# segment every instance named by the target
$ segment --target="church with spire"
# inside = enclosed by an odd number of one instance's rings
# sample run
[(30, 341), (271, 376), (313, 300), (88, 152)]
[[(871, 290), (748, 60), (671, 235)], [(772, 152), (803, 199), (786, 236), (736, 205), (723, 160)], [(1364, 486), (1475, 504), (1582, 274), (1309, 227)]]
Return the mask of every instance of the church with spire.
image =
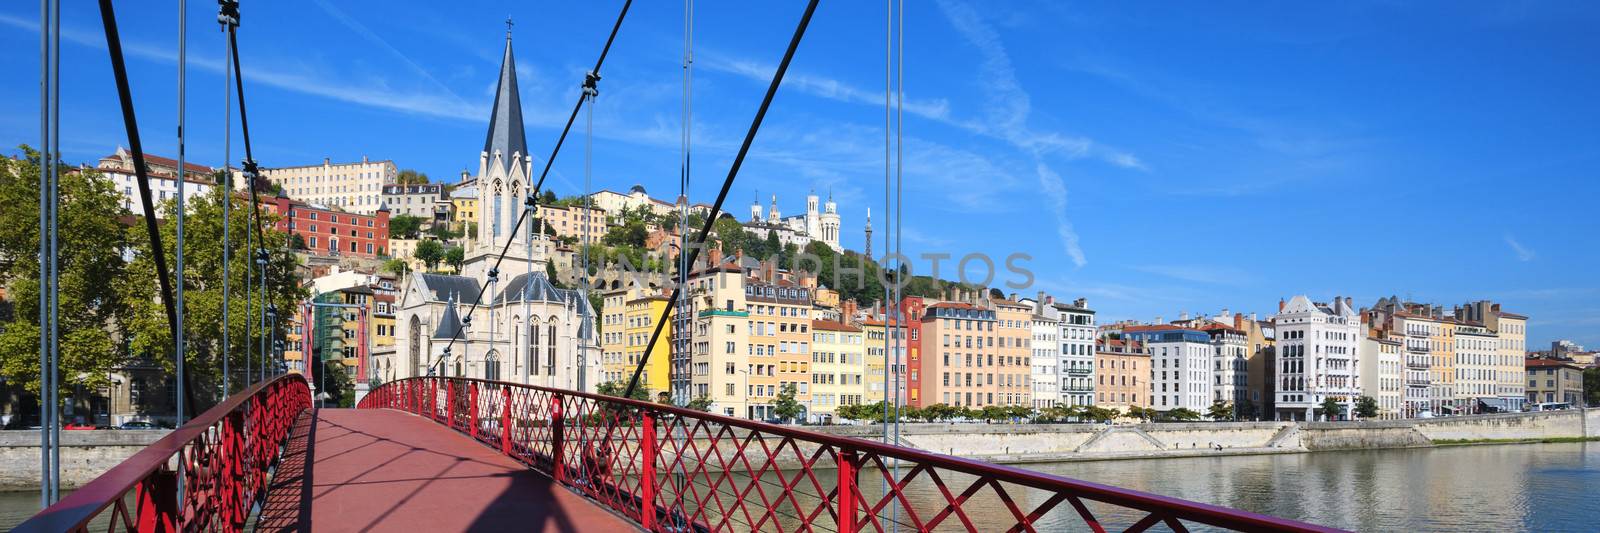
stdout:
[(459, 274), (411, 273), (404, 279), (396, 316), (399, 329), (394, 356), (375, 360), (374, 377), (384, 381), (414, 376), (439, 375), (470, 377), (590, 391), (597, 386), (600, 352), (592, 305), (580, 291), (557, 288), (546, 276), (546, 265), (554, 245), (545, 235), (536, 233), (531, 219), (517, 227), (533, 184), (532, 156), (528, 153), (508, 20), (506, 42), (484, 148), (478, 156), (478, 173), (471, 178), (479, 197), (475, 234), (471, 235)]

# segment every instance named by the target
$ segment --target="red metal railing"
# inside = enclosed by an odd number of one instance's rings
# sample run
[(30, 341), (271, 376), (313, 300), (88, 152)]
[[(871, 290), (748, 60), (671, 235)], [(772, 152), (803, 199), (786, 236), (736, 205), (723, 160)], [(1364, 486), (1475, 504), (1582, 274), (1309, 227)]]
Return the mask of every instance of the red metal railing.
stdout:
[(384, 384), (365, 397), (358, 407), (404, 410), (432, 420), (488, 445), (610, 508), (650, 531), (863, 531), (910, 530), (1027, 531), (1073, 529), (1143, 531), (1160, 523), (1176, 531), (1187, 531), (1187, 522), (1243, 531), (1337, 531), (1320, 526), (871, 441), (836, 436), (634, 400), (548, 388), (462, 378), (410, 378)]
[(307, 381), (299, 374), (286, 374), (250, 387), (230, 397), (26, 521), (13, 531), (85, 531), (105, 525), (105, 531), (236, 531), (242, 529), (253, 507), (262, 499), (268, 487), (270, 469), (277, 463), (296, 418), (312, 404)]

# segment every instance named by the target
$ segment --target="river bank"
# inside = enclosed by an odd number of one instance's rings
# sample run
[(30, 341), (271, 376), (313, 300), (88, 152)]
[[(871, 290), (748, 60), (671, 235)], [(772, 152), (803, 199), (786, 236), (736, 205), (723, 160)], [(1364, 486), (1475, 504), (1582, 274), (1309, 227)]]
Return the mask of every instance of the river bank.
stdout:
[[(1551, 412), (1494, 414), (1412, 420), (1337, 422), (1254, 422), (1101, 424), (984, 424), (962, 423), (902, 424), (900, 431), (902, 444), (929, 451), (1005, 464), (1014, 464), (1191, 457), (1269, 455), (1344, 450), (1367, 450), (1491, 444), (1573, 442), (1600, 439), (1600, 410), (1572, 410)], [(881, 426), (824, 426), (810, 428), (825, 433), (876, 440), (881, 438)]]

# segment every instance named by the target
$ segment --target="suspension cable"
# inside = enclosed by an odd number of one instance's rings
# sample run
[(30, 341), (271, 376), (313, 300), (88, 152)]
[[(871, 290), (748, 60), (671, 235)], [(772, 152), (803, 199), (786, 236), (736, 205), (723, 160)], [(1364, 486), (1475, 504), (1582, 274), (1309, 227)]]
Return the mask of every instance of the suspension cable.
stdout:
[[(783, 79), (818, 4), (818, 0), (810, 0), (798, 24), (738, 152), (735, 157), (713, 205), (693, 246), (682, 252), (690, 254), (686, 263), (693, 266), (707, 238), (747, 154)], [(649, 341), (634, 370), (622, 397), (629, 398), (638, 386), (641, 374), (660, 337), (673, 306), (680, 299), (683, 288), (680, 284), (674, 288), (653, 331)]]
[(56, 241), (59, 167), (55, 162), (59, 159), (54, 135), (59, 124), (58, 105), (52, 105), (58, 96), (59, 71), (51, 67), (59, 65), (59, 2), (41, 0), (40, 116), (41, 120), (39, 160), (40, 200), (39, 244), (40, 282), (39, 300), (40, 374), (40, 424), (41, 508), (47, 507), (56, 501), (59, 489), (59, 438), (58, 393), (56, 364), (59, 353), (58, 296), (59, 277), (55, 271), (59, 252)]
[[(115, 15), (111, 0), (100, 0), (99, 5), (124, 123), (129, 140), (145, 222), (146, 232), (150, 240), (162, 300), (168, 321), (169, 334), (175, 339), (179, 339), (176, 305), (173, 295), (173, 287), (167, 268), (164, 248), (156, 220), (145, 157), (143, 152)], [(184, 389), (187, 404), (195, 405), (192, 382)], [(186, 382), (191, 378), (186, 372), (177, 376), (178, 380)]]
[[(221, 188), (220, 197), (223, 203), (222, 252), (223, 281), (222, 286), (222, 346), (221, 351), (223, 384), (221, 393), (224, 398), (231, 394), (231, 376), (230, 361), (231, 357), (230, 332), (232, 322), (229, 317), (231, 304), (230, 297), (231, 273), (231, 247), (230, 224), (232, 202), (231, 141), (232, 72), (234, 67), (231, 53), (225, 52), (225, 70), (224, 75), (225, 85), (224, 172), (218, 184)], [(237, 3), (233, 0), (224, 0), (218, 15), (218, 21), (224, 32), (230, 22), (236, 24)], [(230, 13), (227, 6), (231, 2), (234, 10)]]
[[(558, 138), (554, 148), (538, 180), (524, 200), (524, 208), (507, 235), (515, 236), (525, 220), (532, 217), (537, 208), (537, 197), (548, 174), (580, 110), (588, 97), (587, 89), (593, 88), (600, 78), (599, 73), (623, 21), (628, 13), (632, 0), (626, 0), (623, 5), (598, 58), (593, 69), (586, 73), (583, 87), (587, 90), (581, 94)], [(429, 366), (428, 374), (433, 375), (449, 357), (454, 346), (466, 326), (470, 324), (472, 313), (479, 307), (489, 283), (485, 283), (479, 289), (476, 297), (455, 329), (439, 360)], [(490, 270), (487, 282), (492, 282), (498, 277), (499, 267), (514, 240), (508, 237)]]
[[(186, 215), (185, 182), (185, 149), (186, 45), (186, 0), (178, 0), (179, 10), (178, 76), (177, 129), (176, 208), (177, 212), (175, 253), (176, 293), (176, 312), (175, 365), (178, 375), (184, 375), (186, 350), (185, 329), (185, 256), (184, 251)], [(184, 413), (184, 382), (180, 379), (176, 385), (178, 389), (175, 410), (175, 425), (182, 426), (185, 420)]]

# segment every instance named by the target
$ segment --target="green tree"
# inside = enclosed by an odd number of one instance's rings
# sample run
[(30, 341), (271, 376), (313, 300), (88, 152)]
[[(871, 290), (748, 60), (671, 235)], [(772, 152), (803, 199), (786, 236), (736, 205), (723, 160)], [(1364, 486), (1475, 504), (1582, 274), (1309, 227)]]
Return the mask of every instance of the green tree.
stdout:
[[(153, 278), (154, 270), (130, 271), (118, 252), (130, 248), (130, 235), (116, 219), (128, 214), (111, 182), (92, 170), (82, 172), (57, 164), (61, 170), (58, 227), (60, 291), (60, 359), (61, 393), (71, 395), (74, 389), (91, 389), (109, 384), (108, 373), (126, 360), (127, 354), (115, 339), (125, 330), (131, 310), (128, 293), (117, 289), (129, 277)], [(24, 145), (22, 161), (0, 156), (0, 219), (0, 285), (5, 287), (12, 312), (0, 316), (0, 376), (33, 392), (39, 392), (39, 325), (37, 312), (41, 289), (38, 257), (39, 231), (38, 222), (40, 155)]]
[[(262, 337), (284, 340), (289, 326), (288, 316), (307, 295), (296, 272), (299, 265), (296, 255), (286, 248), (290, 236), (274, 229), (277, 216), (264, 211), (260, 215), (268, 255), (265, 272), (267, 290), (265, 302), (255, 290), (248, 299), (242, 288), (261, 279), (251, 249), (246, 246), (246, 232), (253, 234), (254, 217), (247, 200), (240, 199), (217, 187), (209, 195), (196, 197), (188, 202), (185, 235), (185, 323), (188, 330), (185, 369), (196, 377), (188, 383), (196, 390), (196, 401), (219, 394), (222, 348), (220, 330), (229, 330), (231, 370), (243, 377), (245, 347), (258, 346)], [(169, 370), (173, 364), (173, 344), (155, 273), (153, 254), (147, 239), (133, 237), (128, 272), (117, 284), (132, 307), (126, 333), (128, 352), (136, 356), (150, 357)], [(229, 246), (229, 323), (222, 322), (223, 242)], [(169, 259), (176, 255), (176, 224), (168, 223), (160, 226), (162, 244)], [(261, 330), (260, 321), (266, 306), (274, 306), (281, 315), (269, 332)], [(224, 202), (232, 202), (229, 238), (223, 239), (222, 222)], [(175, 200), (163, 203), (167, 213), (176, 212)], [(143, 235), (143, 228), (129, 228), (130, 235)], [(242, 384), (242, 379), (235, 378), (233, 384)]]
[(401, 185), (417, 185), (429, 183), (429, 178), (426, 174), (410, 169), (404, 169), (399, 171), (396, 177), (395, 183)]
[(1234, 417), (1234, 405), (1230, 402), (1226, 402), (1221, 400), (1217, 400), (1208, 408), (1207, 417), (1214, 421), (1232, 420)]
[(1595, 406), (1600, 405), (1600, 367), (1591, 367), (1584, 370), (1583, 375), (1583, 383), (1585, 403), (1589, 406)]
[(1097, 406), (1088, 406), (1084, 411), (1084, 417), (1095, 422), (1102, 423), (1113, 420), (1122, 415), (1116, 408), (1108, 408)]
[(1344, 415), (1344, 406), (1334, 399), (1330, 397), (1324, 400), (1318, 407), (1318, 409), (1326, 421), (1332, 421), (1337, 420), (1340, 416)]
[(689, 409), (704, 412), (709, 412), (713, 401), (706, 395), (700, 395), (689, 402), (685, 407)]
[(1161, 412), (1159, 416), (1165, 421), (1185, 422), (1199, 421), (1203, 416), (1198, 412), (1186, 408), (1180, 407), (1165, 412)]
[(1356, 415), (1364, 419), (1370, 419), (1378, 417), (1379, 413), (1379, 406), (1376, 400), (1369, 396), (1359, 396), (1356, 402), (1354, 410)]
[(1238, 405), (1239, 418), (1250, 418), (1254, 419), (1259, 417), (1258, 408), (1249, 398), (1243, 398)]
[(1159, 413), (1152, 408), (1145, 407), (1133, 406), (1128, 408), (1128, 415), (1143, 422), (1149, 422), (1157, 417)]
[(628, 246), (638, 248), (644, 248), (649, 232), (643, 222), (634, 220), (612, 228), (602, 237), (601, 242), (607, 246)]
[(419, 233), (422, 225), (427, 220), (422, 217), (407, 215), (401, 215), (390, 218), (388, 225), (389, 239), (415, 239)]
[[(597, 392), (602, 395), (622, 398), (627, 389), (627, 382), (623, 381), (608, 381), (600, 384), (597, 388)], [(638, 387), (627, 397), (633, 399), (643, 401), (649, 401), (649, 393), (642, 387)]]
[(385, 261), (382, 266), (382, 270), (402, 276), (410, 269), (408, 263), (403, 259), (396, 258)]
[(773, 403), (774, 409), (774, 413), (783, 420), (791, 422), (804, 415), (804, 408), (796, 399), (796, 387), (793, 383), (783, 386), (779, 394)]
[(444, 250), (443, 246), (439, 241), (433, 240), (424, 240), (417, 244), (414, 256), (431, 270), (436, 269), (438, 264), (444, 259)]
[(444, 250), (444, 261), (453, 267), (452, 268), (459, 274), (464, 262), (464, 249), (459, 246), (452, 246)]
[(290, 247), (295, 250), (307, 250), (307, 244), (305, 240), (301, 235), (296, 233), (297, 234), (291, 234), (290, 239)]

